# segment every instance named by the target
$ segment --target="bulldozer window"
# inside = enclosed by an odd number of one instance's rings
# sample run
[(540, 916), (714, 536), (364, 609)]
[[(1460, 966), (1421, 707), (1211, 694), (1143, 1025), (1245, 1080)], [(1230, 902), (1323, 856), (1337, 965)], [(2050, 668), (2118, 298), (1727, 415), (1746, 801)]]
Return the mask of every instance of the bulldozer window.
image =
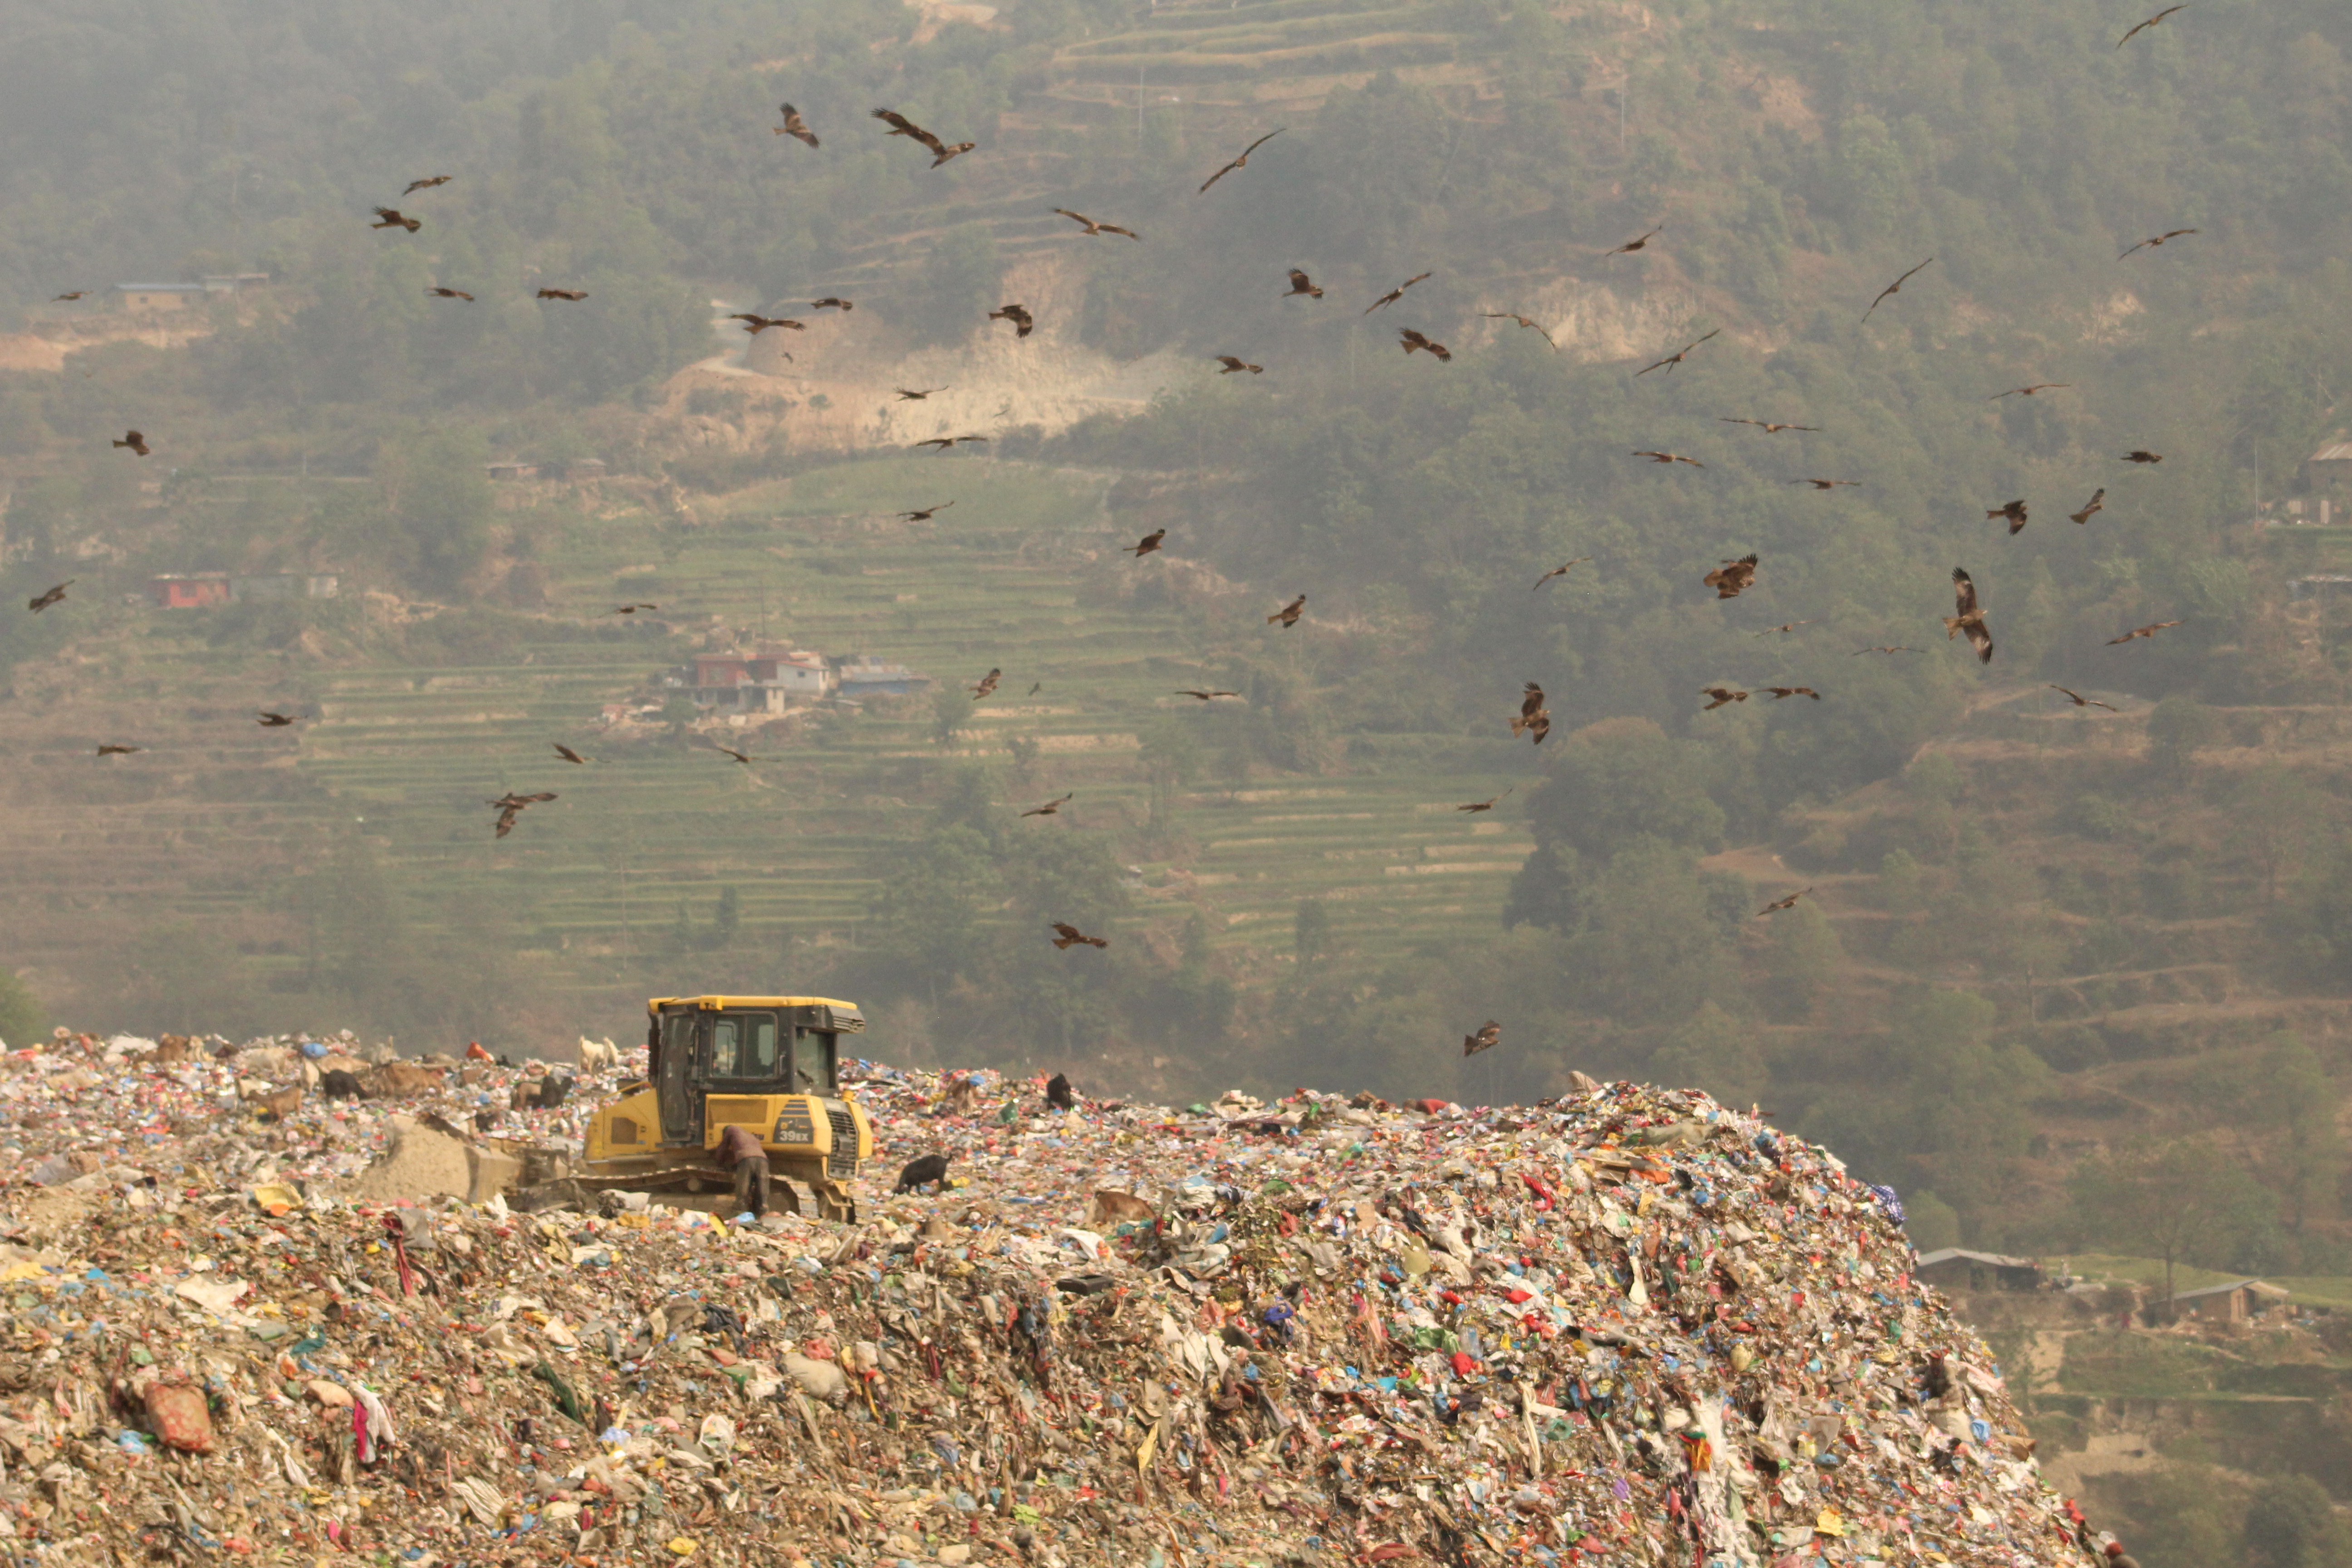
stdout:
[(719, 1016), (713, 1022), (709, 1078), (714, 1079), (768, 1080), (778, 1075), (777, 1021), (772, 1014), (737, 1014)]

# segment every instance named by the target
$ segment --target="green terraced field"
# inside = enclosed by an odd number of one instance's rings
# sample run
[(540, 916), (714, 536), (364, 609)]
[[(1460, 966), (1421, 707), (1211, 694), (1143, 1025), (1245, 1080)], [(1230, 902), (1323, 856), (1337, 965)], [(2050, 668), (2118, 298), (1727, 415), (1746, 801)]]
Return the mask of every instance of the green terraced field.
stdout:
[[(71, 883), (74, 898), (145, 919), (165, 910), (238, 925), (263, 967), (296, 964), (254, 908), (344, 837), (362, 838), (425, 910), (487, 910), (519, 947), (545, 954), (556, 989), (610, 984), (616, 963), (668, 938), (681, 900), (704, 921), (724, 887), (738, 889), (743, 946), (776, 952), (786, 930), (813, 944), (856, 942), (877, 849), (920, 831), (952, 763), (992, 763), (1012, 805), (1077, 792), (1064, 821), (1027, 823), (1023, 831), (1110, 830), (1130, 867), (1136, 923), (1186, 921), (1196, 905), (1249, 976), (1287, 963), (1291, 921), (1301, 899), (1328, 900), (1338, 943), (1379, 958), (1447, 931), (1490, 930), (1529, 842), (1512, 807), (1472, 817), (1452, 808), (1532, 779), (1528, 754), (1440, 737), (1382, 736), (1388, 752), (1446, 763), (1363, 764), (1327, 777), (1202, 765), (1160, 805), (1173, 835), (1146, 835), (1152, 795), (1139, 752), (1145, 736), (1204, 717), (1175, 689), (1216, 680), (1223, 649), (1289, 635), (1265, 628), (1257, 607), (1146, 608), (1118, 595), (1121, 577), (1165, 570), (1118, 554), (1101, 505), (1111, 478), (958, 457), (850, 462), (741, 493), (685, 530), (635, 510), (579, 519), (548, 552), (548, 607), (498, 618), (513, 641), (493, 658), (425, 668), (388, 656), (299, 660), (209, 642), (212, 612), (123, 610), (113, 679), (131, 695), (103, 708), (86, 689), (51, 708), (49, 735), (0, 837), (20, 882)], [(693, 650), (762, 641), (896, 659), (953, 686), (1001, 666), (1003, 687), (942, 746), (929, 694), (881, 701), (855, 715), (712, 726), (709, 734), (762, 759), (751, 768), (680, 743), (656, 722), (604, 730), (604, 705), (660, 699), (652, 682)], [(97, 794), (74, 799), (100, 729), (137, 733), (152, 750), (105, 763)], [(486, 802), (508, 790), (559, 792), (498, 841)], [(302, 702), (316, 716), (291, 731), (252, 727), (254, 707)], [(604, 612), (637, 598), (660, 604), (663, 626), (616, 625)], [(887, 511), (956, 500), (930, 524), (901, 525)], [(554, 756), (558, 740), (597, 760), (575, 768)]]

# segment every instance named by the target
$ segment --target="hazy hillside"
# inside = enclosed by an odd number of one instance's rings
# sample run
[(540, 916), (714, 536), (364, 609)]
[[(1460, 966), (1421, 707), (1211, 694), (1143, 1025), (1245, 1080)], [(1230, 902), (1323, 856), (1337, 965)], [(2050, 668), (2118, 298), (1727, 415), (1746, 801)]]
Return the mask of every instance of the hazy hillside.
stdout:
[[(2281, 524), (2332, 432), (2352, 333), (2351, 12), (2313, 0), (2203, 0), (2118, 47), (2133, 9), (2022, 0), (1540, 5), (1532, 0), (1021, 0), (992, 7), (745, 0), (0, 5), (0, 289), (18, 317), (0, 341), (1, 591), (68, 598), (6, 617), (8, 965), (55, 1015), (94, 1026), (372, 1028), (418, 1045), (625, 1032), (644, 994), (706, 986), (808, 986), (866, 1001), (883, 1055), (1084, 1063), (1110, 1089), (1338, 1084), (1482, 1099), (1543, 1094), (1572, 1069), (1691, 1079), (1822, 1136), (1908, 1194), (1920, 1243), (2149, 1252), (2153, 1223), (2114, 1198), (2170, 1169), (2201, 1172), (2189, 1262), (2313, 1275), (2352, 1271), (2344, 1168), (2347, 620), (2320, 575), (2347, 573), (2342, 529)], [(910, 662), (929, 692), (731, 725), (697, 722), (662, 672), (761, 641)], [(163, 612), (142, 591), (154, 573), (337, 574), (338, 598)], [(121, 310), (109, 284), (268, 274), (176, 312)], [(1989, 666), (1944, 636), (1955, 565), (1971, 574), (1998, 647)], [(971, 151), (941, 165), (868, 115), (887, 105)], [(1507, 728), (1532, 680), (1553, 725), (1539, 749)], [(485, 801), (552, 788), (502, 840)], [(1702, 575), (1754, 552), (1755, 584), (1727, 601)], [(1048, 920), (1111, 935), (1103, 952), (1047, 946)], [(1454, 1041), (1494, 1018), (1504, 1044), (1465, 1061)], [(773, 133), (789, 100), (823, 145)], [(735, 311), (803, 320), (744, 339)], [(568, 476), (491, 480), (493, 458)], [(1088, 237), (1056, 206), (1136, 231)]]

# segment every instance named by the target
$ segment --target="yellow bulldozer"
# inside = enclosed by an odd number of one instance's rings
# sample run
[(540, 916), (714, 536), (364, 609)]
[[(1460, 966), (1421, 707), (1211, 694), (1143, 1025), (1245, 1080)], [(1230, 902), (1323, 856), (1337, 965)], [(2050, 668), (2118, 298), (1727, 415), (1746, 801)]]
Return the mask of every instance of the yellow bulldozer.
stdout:
[(721, 1213), (730, 1201), (735, 1175), (721, 1163), (717, 1151), (726, 1126), (738, 1123), (754, 1131), (768, 1154), (776, 1205), (836, 1221), (856, 1218), (851, 1182), (875, 1148), (872, 1127), (863, 1109), (841, 1093), (839, 1037), (863, 1032), (866, 1022), (855, 1004), (820, 997), (702, 995), (649, 1000), (648, 1078), (623, 1085), (618, 1098), (599, 1108), (591, 1122), (577, 1178), (586, 1190), (646, 1191), (675, 1205)]

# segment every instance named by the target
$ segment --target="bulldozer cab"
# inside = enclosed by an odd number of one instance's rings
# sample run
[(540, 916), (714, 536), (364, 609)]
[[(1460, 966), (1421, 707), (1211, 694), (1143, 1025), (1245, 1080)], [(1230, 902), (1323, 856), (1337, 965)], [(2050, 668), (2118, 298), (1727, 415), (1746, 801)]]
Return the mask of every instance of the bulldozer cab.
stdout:
[(727, 1213), (740, 1164), (725, 1148), (729, 1128), (747, 1129), (761, 1146), (781, 1205), (803, 1212), (803, 1188), (821, 1218), (855, 1218), (853, 1183), (876, 1147), (873, 1126), (861, 1107), (842, 1093), (839, 1037), (864, 1029), (863, 1015), (850, 1003), (818, 997), (705, 995), (649, 1000), (647, 1079), (625, 1084), (590, 1118), (578, 1179), (586, 1186), (662, 1194), (663, 1201)]
[(700, 1145), (706, 1141), (706, 1103), (711, 1096), (808, 1095), (832, 1100), (839, 1092), (838, 1034), (862, 1029), (864, 1019), (850, 1005), (817, 999), (701, 997), (657, 1000), (650, 1005), (649, 1073), (657, 1092), (663, 1145)]

